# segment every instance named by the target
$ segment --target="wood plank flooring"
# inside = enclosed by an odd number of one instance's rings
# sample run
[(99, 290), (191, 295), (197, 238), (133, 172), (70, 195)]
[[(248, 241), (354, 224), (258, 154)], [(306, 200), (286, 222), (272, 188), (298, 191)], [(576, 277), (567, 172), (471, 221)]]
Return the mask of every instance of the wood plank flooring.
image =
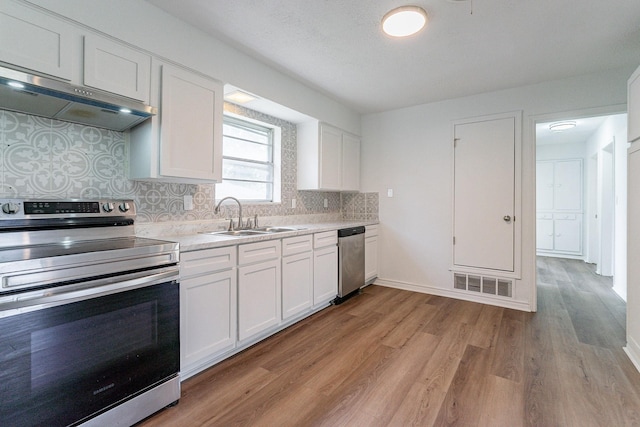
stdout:
[(580, 261), (552, 258), (538, 258), (538, 313), (529, 313), (376, 286), (365, 287), (363, 294), (317, 314), (184, 382), (181, 401), (140, 423), (143, 427), (168, 426), (444, 426), (617, 426), (640, 425), (640, 376), (622, 350), (625, 343), (625, 303), (611, 291), (611, 280), (595, 275), (592, 267)]

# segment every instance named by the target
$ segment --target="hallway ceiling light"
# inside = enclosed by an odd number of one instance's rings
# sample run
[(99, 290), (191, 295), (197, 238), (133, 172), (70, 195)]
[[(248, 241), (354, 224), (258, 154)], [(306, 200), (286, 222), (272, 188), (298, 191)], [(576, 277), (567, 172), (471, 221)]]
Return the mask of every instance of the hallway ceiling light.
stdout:
[(574, 121), (562, 121), (564, 122), (559, 122), (553, 123), (549, 125), (549, 130), (555, 132), (561, 132), (570, 129), (574, 128), (576, 126), (576, 122)]
[(395, 37), (406, 37), (415, 34), (425, 27), (427, 20), (427, 14), (424, 9), (417, 6), (404, 6), (392, 10), (383, 17), (382, 24), (383, 31), (388, 35)]

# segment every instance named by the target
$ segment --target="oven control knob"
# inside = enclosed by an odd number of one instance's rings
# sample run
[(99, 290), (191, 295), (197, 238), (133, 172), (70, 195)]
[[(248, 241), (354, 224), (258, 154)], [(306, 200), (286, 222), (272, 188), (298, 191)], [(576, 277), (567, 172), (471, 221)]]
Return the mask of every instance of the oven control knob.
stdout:
[(17, 214), (19, 211), (19, 205), (15, 203), (6, 203), (2, 205), (2, 211), (6, 214)]
[(122, 202), (119, 206), (119, 210), (124, 213), (130, 210), (130, 206), (129, 203), (125, 202)]
[(115, 208), (114, 204), (109, 202), (103, 204), (103, 210), (108, 213), (112, 212)]

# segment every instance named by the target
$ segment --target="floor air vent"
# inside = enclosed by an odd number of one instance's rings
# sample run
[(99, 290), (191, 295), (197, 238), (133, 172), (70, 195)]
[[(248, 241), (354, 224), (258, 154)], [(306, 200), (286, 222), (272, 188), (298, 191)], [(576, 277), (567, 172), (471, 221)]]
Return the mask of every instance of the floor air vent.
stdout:
[(454, 273), (454, 288), (456, 289), (479, 293), (495, 295), (512, 298), (512, 280), (478, 275), (459, 273)]

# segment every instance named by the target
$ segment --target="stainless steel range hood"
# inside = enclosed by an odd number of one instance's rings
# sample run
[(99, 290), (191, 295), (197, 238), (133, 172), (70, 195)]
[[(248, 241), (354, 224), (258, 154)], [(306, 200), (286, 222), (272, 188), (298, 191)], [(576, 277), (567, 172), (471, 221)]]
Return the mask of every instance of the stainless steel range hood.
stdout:
[(2, 67), (0, 67), (0, 109), (15, 111), (49, 118), (119, 131), (124, 131), (144, 121), (157, 113), (156, 109), (141, 102), (91, 88), (77, 86), (56, 80)]

